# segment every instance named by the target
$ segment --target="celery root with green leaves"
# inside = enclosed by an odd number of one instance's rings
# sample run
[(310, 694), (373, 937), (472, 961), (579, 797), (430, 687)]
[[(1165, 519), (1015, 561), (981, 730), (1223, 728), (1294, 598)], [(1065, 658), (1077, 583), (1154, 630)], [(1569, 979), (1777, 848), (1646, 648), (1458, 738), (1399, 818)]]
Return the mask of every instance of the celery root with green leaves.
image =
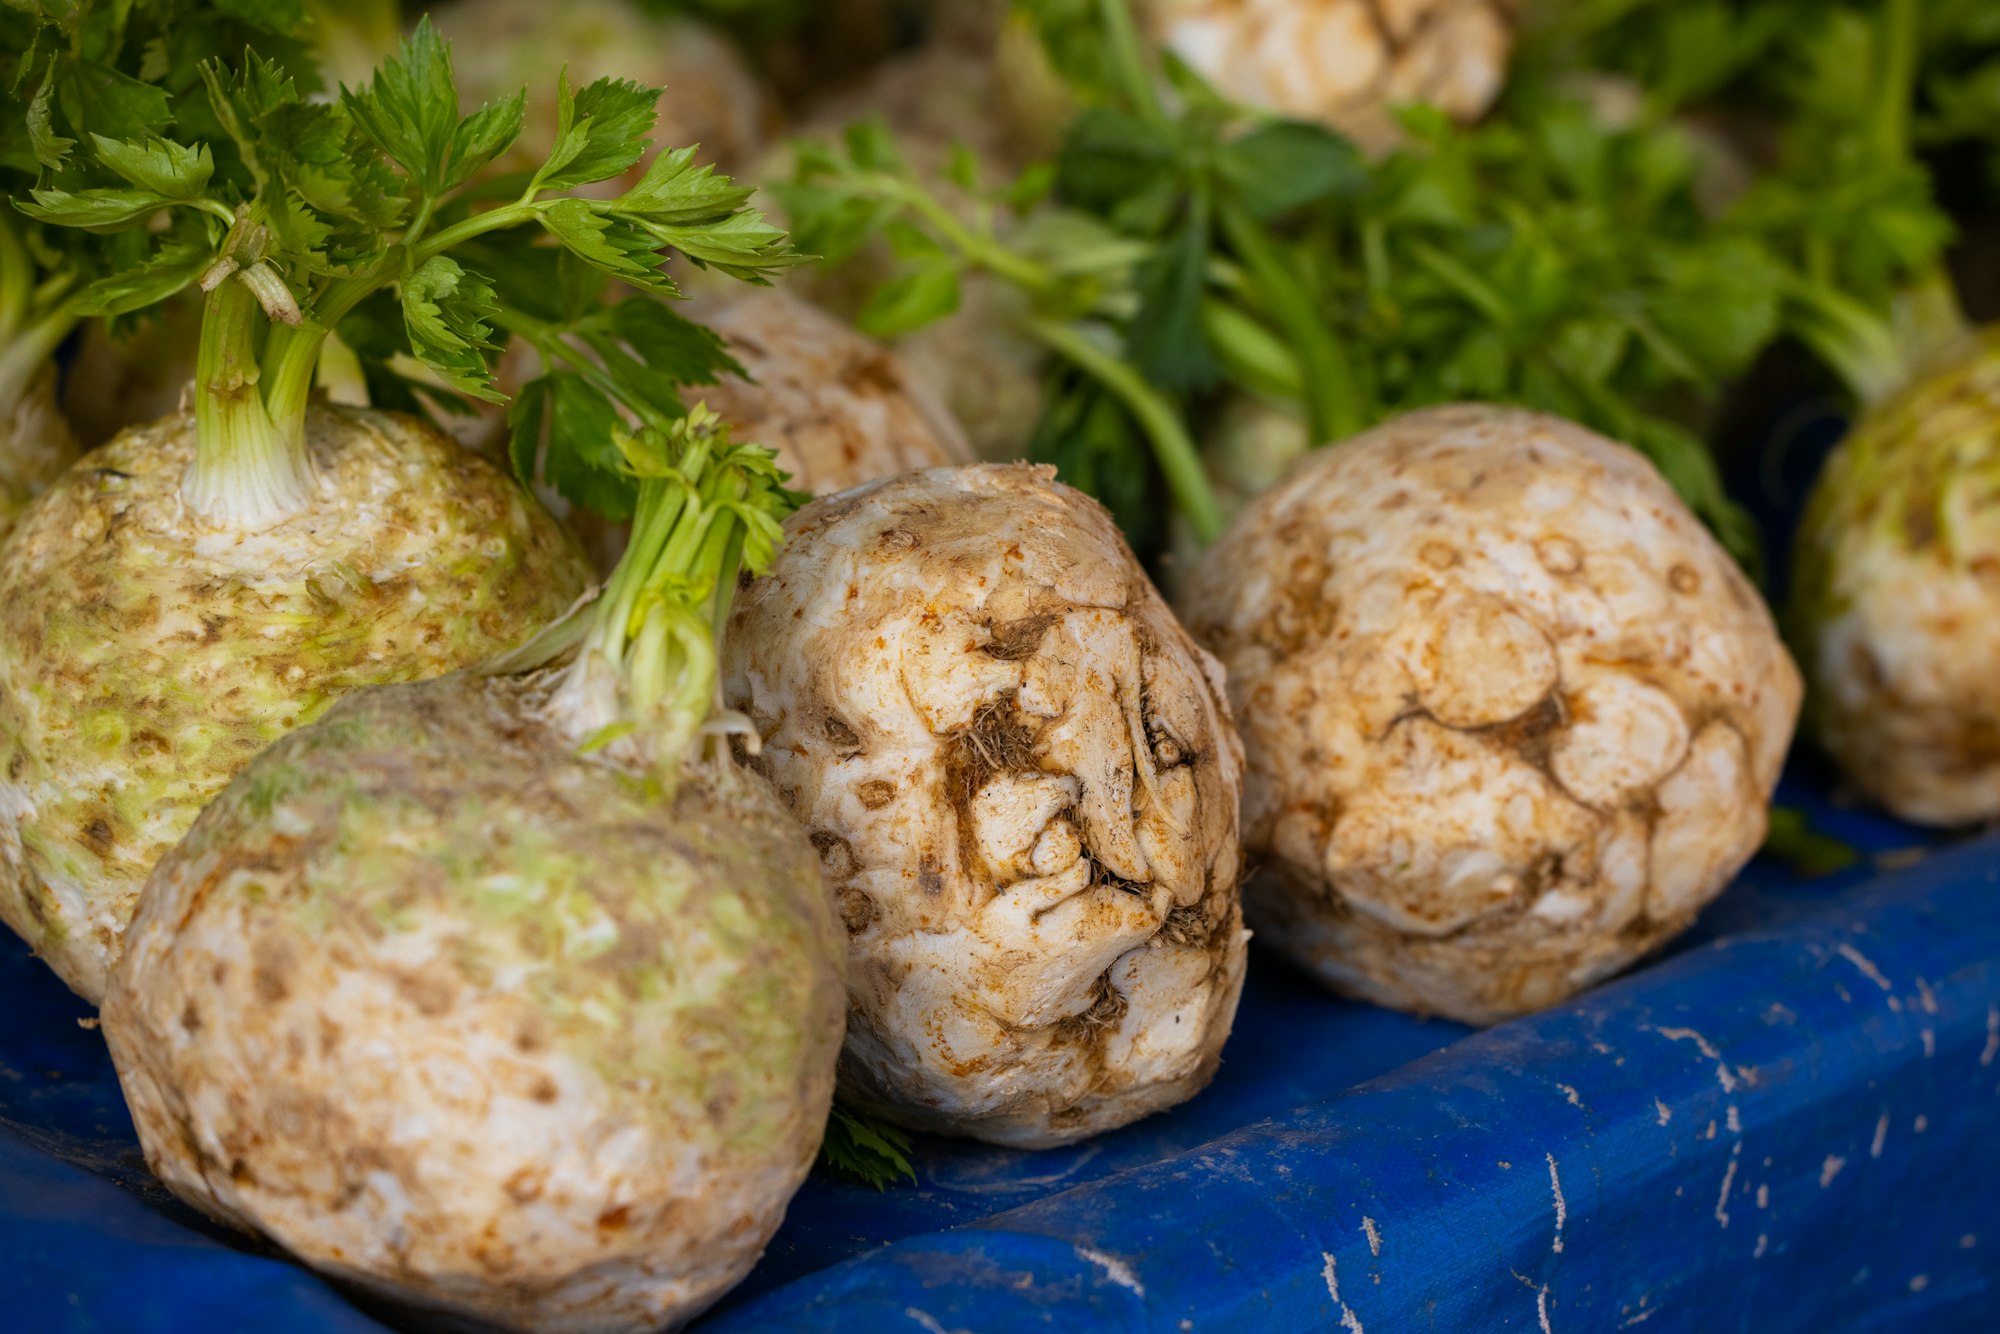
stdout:
[(44, 171), (62, 169), (76, 143), (72, 116), (88, 117), (94, 128), (115, 138), (146, 131), (164, 123), (177, 61), (193, 80), (192, 63), (211, 54), (287, 43), (290, 19), (274, 23), (246, 7), (242, 17), (179, 0), (148, 0), (112, 10), (70, 5), (47, 6), (60, 20), (45, 21), (33, 4), (0, 6), (0, 190), (7, 202), (0, 205), (0, 538), (30, 501), (56, 479), (80, 451), (76, 432), (59, 402), (55, 354), (88, 313), (105, 308), (87, 292), (96, 279), (138, 260), (144, 242), (39, 223), (15, 211), (11, 201), (26, 199)]
[[(1404, 112), (1404, 146), (1376, 160), (1321, 126), (1261, 116), (1229, 103), (1168, 59), (1160, 86), (1122, 0), (1024, 0), (1084, 102), (1053, 168), (986, 196), (1026, 215), (1017, 227), (954, 211), (873, 127), (805, 156), (787, 204), (804, 247), (837, 255), (886, 234), (906, 265), (869, 314), (916, 323), (950, 307), (966, 275), (1001, 279), (1030, 298), (1028, 329), (1066, 365), (1038, 445), (1136, 527), (1163, 506), (1107, 486), (1153, 465), (1197, 539), (1226, 531), (1182, 579), (1179, 604), (1195, 638), (1221, 658), (1246, 749), (1243, 844), (1280, 873), (1251, 883), (1244, 908), (1259, 934), (1348, 994), (1482, 1024), (1560, 1001), (1681, 931), (1756, 850), (1798, 709), (1799, 679), (1748, 576), (1755, 541), (1698, 433), (1705, 410), (1779, 330), (1787, 270), (1758, 234), (1725, 226), (1702, 209), (1692, 139), (1669, 124), (1604, 125), (1573, 97), (1550, 98), (1468, 131), (1431, 108)], [(1278, 459), (1320, 446), (1230, 522), (1218, 482), (1268, 481)], [(1252, 448), (1212, 428), (1247, 421)], [(962, 155), (952, 183), (977, 182)]]
[(253, 760), (157, 867), (105, 1006), (104, 1027), (150, 1165), (177, 1194), (209, 1215), (272, 1239), (309, 1264), (393, 1301), (516, 1330), (652, 1331), (686, 1322), (749, 1272), (810, 1166), (827, 1122), (844, 1022), (843, 939), (813, 844), (762, 779), (738, 769), (727, 740), (748, 723), (717, 714), (719, 638), (739, 572), (765, 568), (793, 504), (768, 450), (732, 444), (719, 420), (700, 406), (676, 423), (613, 437), (639, 489), (632, 544), (601, 597), (509, 660), (428, 682), (357, 691)]
[[(692, 150), (662, 152), (638, 183), (612, 200), (574, 199), (568, 191), (621, 174), (645, 153), (658, 91), (610, 79), (559, 93), (561, 131), (547, 160), (500, 192), (467, 188), (520, 131), (525, 94), (460, 115), (448, 51), (425, 23), (368, 84), (327, 103), (303, 100), (298, 76), (260, 56), (207, 64), (152, 129), (113, 136), (77, 122), (61, 166), (14, 206), (38, 225), (112, 236), (127, 261), (80, 291), (83, 310), (133, 310), (193, 286), (205, 301), (192, 411), (131, 431), (79, 461), (27, 512), (0, 556), (0, 913), (82, 995), (99, 997), (148, 870), (254, 754), (358, 686), (431, 678), (515, 647), (572, 605), (590, 580), (582, 553), (519, 484), (410, 416), (316, 403), (310, 389), (333, 334), (359, 358), (378, 406), (415, 406), (406, 374), (474, 398), (495, 399), (488, 367), (505, 330), (529, 329), (550, 366), (515, 405), (515, 459), (582, 503), (629, 514), (633, 484), (611, 439), (622, 414), (663, 427), (683, 411), (676, 390), (732, 365), (715, 338), (662, 305), (673, 286), (658, 269), (668, 249), (747, 280), (789, 260), (782, 235), (744, 207), (748, 192), (692, 164)], [(610, 276), (642, 291), (614, 305), (603, 295)]]
[(1698, 106), (1719, 122), (1763, 126), (1779, 157), (1724, 220), (1780, 261), (1785, 328), (1843, 383), (1857, 412), (1853, 431), (1828, 462), (1810, 496), (1795, 546), (1787, 628), (1808, 680), (1806, 727), (1860, 793), (1911, 822), (1949, 827), (2000, 818), (2000, 528), (2000, 330), (1969, 327), (1942, 261), (1954, 228), (1936, 199), (1929, 155), (1949, 150), (1955, 162), (1992, 161), (2000, 136), (2000, 11), (1984, 0), (1775, 0), (1749, 7), (1716, 0), (1641, 0), (1617, 5), (1572, 5), (1550, 35), (1632, 80), (1651, 117)]
[[(1906, 820), (1945, 827), (2000, 819), (2000, 495), (2000, 328), (1968, 326), (1941, 260), (1952, 227), (1932, 200), (1931, 176), (1916, 149), (1969, 131), (1973, 87), (1956, 83), (1952, 71), (1982, 44), (2000, 71), (2000, 23), (1985, 9), (1948, 0), (1885, 0), (1828, 8), (1808, 42), (1795, 42), (1783, 84), (1787, 156), (1781, 170), (1744, 200), (1744, 221), (1782, 240), (1792, 270), (1787, 303), (1794, 332), (1845, 382), (1860, 410), (1853, 430), (1829, 460), (1809, 500), (1797, 540), (1788, 627), (1808, 678), (1807, 725), (1859, 791)], [(1989, 99), (1984, 136), (2000, 142), (2000, 104)]]

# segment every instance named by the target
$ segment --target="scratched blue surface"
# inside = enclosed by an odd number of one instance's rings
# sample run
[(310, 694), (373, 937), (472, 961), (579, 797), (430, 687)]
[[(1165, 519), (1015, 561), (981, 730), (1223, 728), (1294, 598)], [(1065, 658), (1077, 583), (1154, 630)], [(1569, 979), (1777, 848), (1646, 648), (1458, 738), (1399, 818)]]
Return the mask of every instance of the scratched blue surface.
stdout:
[[(2000, 838), (1936, 851), (1919, 864), (1806, 882), (1757, 863), (1674, 954), (1567, 1007), (1480, 1034), (1330, 999), (1260, 953), (1222, 1072), (1211, 1090), (1180, 1110), (1069, 1151), (1017, 1154), (938, 1139), (920, 1146), (920, 1184), (883, 1194), (816, 1179), (803, 1191), (763, 1264), (702, 1326), (707, 1331), (1004, 1331), (1047, 1328), (1329, 1330), (1988, 1330), (2000, 1327)], [(307, 1272), (209, 1229), (153, 1185), (139, 1158), (100, 1037), (75, 1022), (88, 1013), (10, 939), (0, 959), (0, 1256), (0, 1328), (59, 1331), (285, 1330), (290, 1334), (346, 1334), (387, 1328)], [(1893, 865), (1920, 840), (1897, 825), (1814, 803), (1821, 823)]]

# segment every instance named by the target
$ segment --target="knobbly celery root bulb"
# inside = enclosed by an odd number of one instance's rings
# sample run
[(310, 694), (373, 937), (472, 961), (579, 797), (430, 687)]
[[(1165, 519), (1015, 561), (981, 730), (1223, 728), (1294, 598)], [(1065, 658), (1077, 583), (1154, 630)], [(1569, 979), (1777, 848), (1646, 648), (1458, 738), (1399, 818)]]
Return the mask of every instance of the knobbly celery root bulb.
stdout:
[[(14, 205), (48, 227), (123, 230), (117, 309), (202, 292), (191, 412), (127, 432), (79, 462), (31, 510), (0, 556), (0, 911), (86, 997), (98, 995), (146, 869), (250, 757), (355, 687), (430, 678), (519, 646), (573, 606), (590, 576), (583, 553), (513, 480), (429, 430), (391, 416), (315, 405), (316, 381), (349, 382), (366, 369), (330, 347), (331, 332), (378, 293), (400, 301), (407, 354), (455, 392), (492, 402), (491, 357), (516, 335), (591, 362), (558, 331), (499, 336), (496, 322), (547, 271), (514, 262), (546, 236), (592, 264), (603, 260), (602, 229), (615, 214), (628, 277), (656, 268), (670, 249), (752, 282), (792, 262), (784, 242), (725, 180), (702, 173), (690, 197), (687, 151), (660, 156), (641, 184), (609, 201), (576, 193), (614, 180), (645, 155), (658, 89), (608, 78), (554, 99), (574, 130), (507, 203), (446, 221), (519, 138), (521, 95), (466, 114), (452, 72), (452, 53), (425, 18), (369, 79), (324, 102), (298, 100), (314, 71), (208, 63), (199, 86), (166, 97), (188, 142), (149, 140), (143, 151), (169, 165), (134, 169), (131, 144), (77, 127), (76, 153), (149, 186), (118, 217), (48, 189)], [(590, 408), (552, 413), (551, 447), (565, 450), (578, 488), (616, 485), (599, 421), (640, 420), (659, 428), (682, 411), (675, 382), (707, 375), (698, 350), (688, 371), (622, 378), (588, 366), (579, 392)], [(558, 280), (570, 319), (613, 310), (602, 293)], [(452, 257), (476, 241), (491, 275)]]
[(764, 736), (760, 762), (817, 844), (845, 920), (850, 945), (849, 1036), (842, 1063), (843, 1097), (908, 1126), (1030, 1147), (1068, 1143), (1186, 1100), (1211, 1078), (1239, 996), (1245, 959), (1237, 890), (1240, 753), (1214, 663), (1185, 636), (1097, 504), (1054, 481), (1052, 469), (988, 465), (915, 473), (818, 501), (795, 516), (772, 574), (742, 592), (730, 630), (726, 697)]
[(1151, 33), (1232, 99), (1290, 116), (1317, 119), (1371, 147), (1386, 146), (1396, 135), (1392, 108), (1405, 103), (1430, 103), (1463, 122), (1477, 119), (1491, 105), (1504, 82), (1513, 42), (1512, 22), (1517, 0), (1144, 0)]
[(0, 914), (80, 995), (98, 1000), (148, 871), (246, 761), (277, 738), (318, 716), (336, 696), (357, 686), (434, 677), (514, 646), (568, 608), (588, 584), (588, 568), (576, 547), (513, 481), (409, 417), (316, 407), (305, 424), (315, 479), (305, 509), (262, 529), (208, 524), (184, 502), (183, 481), (195, 452), (195, 416), (184, 413), (126, 433), (81, 460), (23, 517), (0, 562)]
[(902, 472), (969, 461), (971, 450), (956, 420), (910, 373), (900, 357), (817, 307), (773, 289), (754, 290), (702, 315), (707, 325), (724, 337), (751, 379), (730, 377), (698, 393), (742, 437), (774, 449), (794, 489), (821, 496)]
[(547, 685), (459, 676), (442, 683), (362, 692), (267, 754), (219, 799), (153, 879), (104, 1021), (150, 1165), (178, 1195), (225, 1222), (264, 1233), (316, 1267), (404, 1300), (464, 1310), (507, 1327), (537, 1330), (650, 1330), (699, 1310), (749, 1269), (811, 1163), (830, 1099), (841, 1017), (838, 933), (810, 844), (754, 776), (685, 783), (670, 802), (647, 797), (641, 781), (585, 756), (542, 716)]
[[(993, 186), (1055, 150), (1066, 115), (1031, 105), (1038, 82), (1015, 72), (1040, 54), (1033, 38), (1009, 28), (1009, 39), (998, 44), (975, 24), (973, 32), (953, 31), (881, 63), (858, 84), (811, 105), (797, 131), (798, 137), (837, 143), (851, 125), (879, 119), (892, 131), (898, 150), (925, 181), (943, 181), (954, 152), (962, 145), (976, 154)], [(979, 457), (1003, 462), (1021, 458), (1045, 407), (1046, 351), (1019, 329), (1029, 303), (997, 280), (969, 274), (955, 311), (895, 340), (897, 350), (920, 382), (932, 387), (960, 423)], [(843, 264), (801, 274), (815, 299), (842, 315), (855, 316), (867, 296), (895, 267), (886, 243), (876, 242)], [(793, 176), (794, 156), (788, 144), (768, 152), (760, 178), (776, 182)], [(969, 205), (954, 187), (944, 193), (955, 208)]]
[[(733, 170), (751, 162), (777, 123), (776, 102), (727, 37), (696, 18), (657, 15), (631, 0), (459, 0), (436, 10), (430, 17), (455, 48), (460, 88), (468, 105), (505, 98), (525, 86), (542, 88), (552, 64), (564, 66), (573, 89), (605, 76), (665, 87), (654, 143), (701, 145), (701, 159)], [(497, 167), (533, 169), (543, 161), (556, 138), (557, 126), (552, 104), (534, 103), (524, 137)], [(636, 183), (644, 162), (634, 167), (623, 184)]]
[(1799, 706), (1800, 681), (1755, 590), (1649, 464), (1635, 453), (1563, 420), (1514, 409), (1458, 405), (1418, 412), (1310, 456), (1243, 513), (1194, 574), (1182, 603), (1190, 627), (1223, 661), (1248, 752), (1244, 840), (1265, 869), (1247, 889), (1247, 915), (1264, 938), (1339, 989), (1383, 1004), (1483, 1023), (1549, 1005), (1616, 971), (1683, 929), (1756, 850)]
[(1816, 737), (1841, 764), (1851, 783), (1904, 819), (1937, 826), (2000, 819), (2000, 332), (1989, 331), (1866, 416), (1828, 464), (1801, 527), (1794, 585), (1793, 628), (1812, 686), (1808, 710)]
[[(812, 304), (777, 289), (763, 288), (702, 302), (699, 316), (724, 339), (750, 379), (727, 376), (719, 383), (690, 390), (733, 427), (737, 436), (773, 448), (792, 489), (821, 496), (906, 471), (968, 461), (972, 450), (953, 416), (893, 351)], [(544, 497), (577, 528), (598, 567), (607, 570), (621, 557), (630, 528), (570, 509), (558, 496)]]
[[(154, 874), (104, 1010), (105, 1028), (149, 1163), (177, 1194), (216, 1218), (267, 1235), (313, 1266), (402, 1302), (529, 1331), (653, 1331), (690, 1319), (750, 1269), (814, 1158), (829, 1110), (843, 1022), (840, 933), (812, 844), (759, 778), (740, 772), (705, 725), (715, 701), (714, 602), (736, 583), (730, 499), (762, 513), (762, 562), (783, 508), (767, 452), (715, 450), (705, 415), (671, 439), (688, 483), (649, 472), (632, 550), (587, 618), (581, 649), (567, 667), (362, 691), (264, 753), (214, 803)], [(735, 461), (760, 469), (745, 488)]]

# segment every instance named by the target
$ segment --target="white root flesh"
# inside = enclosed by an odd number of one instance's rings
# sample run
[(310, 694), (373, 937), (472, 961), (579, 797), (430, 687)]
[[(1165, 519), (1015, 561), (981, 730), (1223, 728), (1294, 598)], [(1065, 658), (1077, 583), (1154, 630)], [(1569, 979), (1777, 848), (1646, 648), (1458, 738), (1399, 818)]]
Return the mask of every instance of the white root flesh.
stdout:
[(847, 1097), (908, 1125), (1030, 1147), (1071, 1141), (1182, 1101), (1208, 1081), (1229, 1028), (1245, 965), (1236, 889), (1239, 750), (1212, 662), (1184, 635), (1097, 504), (1053, 482), (1048, 469), (990, 465), (915, 473), (817, 502), (793, 518), (776, 568), (741, 593), (730, 633), (726, 700), (755, 720), (763, 739), (759, 763), (812, 833), (846, 919), (851, 949), (850, 1034), (842, 1068)]

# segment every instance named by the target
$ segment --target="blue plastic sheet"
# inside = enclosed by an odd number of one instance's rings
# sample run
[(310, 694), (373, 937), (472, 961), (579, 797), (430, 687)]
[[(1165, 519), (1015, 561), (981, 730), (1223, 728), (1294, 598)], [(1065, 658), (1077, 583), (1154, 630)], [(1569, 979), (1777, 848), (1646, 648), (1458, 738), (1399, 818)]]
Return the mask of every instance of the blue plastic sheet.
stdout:
[[(1996, 1329), (2000, 1314), (2000, 838), (1937, 853), (1917, 866), (1804, 882), (1761, 862), (1708, 915), (1678, 953), (1556, 1011), (1481, 1033), (1333, 1000), (1261, 952), (1217, 1084), (1184, 1108), (1084, 1145), (1038, 1155), (928, 1139), (917, 1154), (920, 1183), (880, 1193), (815, 1177), (798, 1199), (763, 1264), (702, 1326), (709, 1331), (1007, 1331), (1021, 1329), (1615, 1330)], [(88, 1011), (10, 940), (0, 956), (0, 1255), (0, 1328), (40, 1330), (277, 1330), (329, 1334), (386, 1328), (307, 1272), (220, 1234), (164, 1195), (143, 1170), (100, 1037), (77, 1023)], [(1896, 863), (1917, 837), (1889, 823), (1820, 806), (1817, 817), (1837, 834)]]

